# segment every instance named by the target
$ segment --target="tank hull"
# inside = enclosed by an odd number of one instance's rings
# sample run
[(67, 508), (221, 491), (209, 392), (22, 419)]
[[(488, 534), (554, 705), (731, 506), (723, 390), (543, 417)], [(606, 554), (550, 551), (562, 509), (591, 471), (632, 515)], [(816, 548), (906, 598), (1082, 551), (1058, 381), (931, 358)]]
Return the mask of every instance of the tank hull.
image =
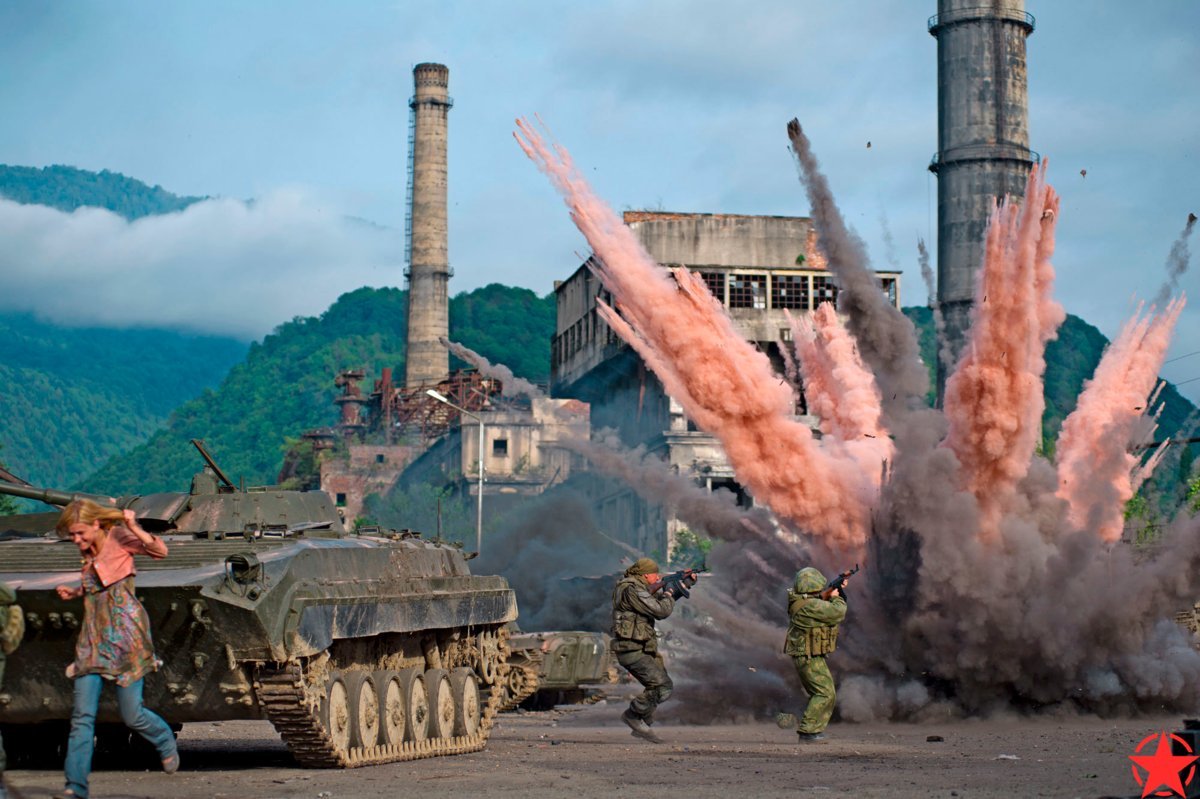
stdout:
[[(263, 536), (201, 538), (167, 534), (167, 559), (137, 558), (136, 593), (147, 611), (161, 668), (145, 678), (145, 704), (172, 724), (237, 719), (270, 719), (288, 739), (298, 724), (316, 728), (296, 757), (308, 765), (345, 766), (482, 749), (487, 732), (480, 718), (475, 736), (452, 736), (442, 729), (442, 743), (364, 740), (356, 748), (333, 736), (321, 746), (312, 743), (322, 735), (322, 714), (327, 691), (341, 680), (362, 693), (361, 683), (379, 682), (387, 674), (413, 669), (423, 678), (430, 669), (467, 669), (481, 692), (483, 714), (506, 665), (502, 627), (517, 618), (515, 595), (502, 577), (471, 575), (460, 550), (412, 536)], [(81, 600), (61, 601), (53, 589), (60, 584), (78, 584), (80, 561), (75, 546), (47, 538), (0, 542), (0, 579), (16, 587), (28, 630), (19, 649), (9, 658), (0, 700), (0, 724), (6, 725), (5, 743), (19, 741), (12, 727), (68, 720), (71, 713), (72, 685), (64, 669), (72, 661), (83, 608)], [(118, 721), (114, 692), (106, 690), (99, 721)]]

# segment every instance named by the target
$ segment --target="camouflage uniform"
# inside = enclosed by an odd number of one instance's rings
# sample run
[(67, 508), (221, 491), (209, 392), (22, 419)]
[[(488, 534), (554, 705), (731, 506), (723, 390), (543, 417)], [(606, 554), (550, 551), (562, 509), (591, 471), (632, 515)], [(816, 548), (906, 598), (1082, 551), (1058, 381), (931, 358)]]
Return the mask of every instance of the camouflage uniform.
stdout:
[(650, 593), (644, 575), (658, 572), (658, 566), (649, 558), (642, 558), (629, 568), (615, 586), (613, 593), (613, 638), (612, 649), (619, 663), (643, 685), (645, 690), (631, 701), (627, 714), (651, 725), (656, 707), (670, 697), (673, 686), (662, 657), (658, 652), (654, 621), (667, 618), (673, 610), (675, 602), (674, 597), (667, 595), (656, 597)]
[(803, 687), (810, 697), (806, 710), (797, 728), (802, 738), (820, 733), (827, 727), (834, 710), (836, 694), (834, 681), (824, 657), (835, 650), (839, 623), (845, 618), (847, 607), (845, 599), (836, 593), (829, 601), (821, 599), (818, 594), (826, 584), (825, 578), (817, 569), (810, 567), (801, 570), (796, 577), (794, 589), (788, 592), (788, 610), (790, 622), (785, 643), (785, 654), (792, 656)]

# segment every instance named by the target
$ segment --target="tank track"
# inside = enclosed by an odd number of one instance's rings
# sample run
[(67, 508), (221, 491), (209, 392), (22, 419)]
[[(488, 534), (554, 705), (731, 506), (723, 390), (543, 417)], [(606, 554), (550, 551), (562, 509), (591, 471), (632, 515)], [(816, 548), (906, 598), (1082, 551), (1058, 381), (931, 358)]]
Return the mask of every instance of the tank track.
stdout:
[(472, 735), (362, 747), (339, 751), (319, 717), (319, 705), (313, 703), (305, 685), (304, 665), (292, 661), (276, 671), (260, 670), (255, 679), (255, 690), (262, 709), (300, 765), (313, 768), (350, 768), (468, 753), (484, 749), (501, 704), (508, 675), (506, 632), (501, 630), (499, 639), (501, 656), (498, 678), (492, 686), (481, 686), (479, 694), (487, 699), (482, 703), (479, 730)]
[(501, 712), (513, 710), (539, 690), (540, 681), (541, 659), (509, 663), (509, 671), (502, 685), (502, 703), (500, 707)]

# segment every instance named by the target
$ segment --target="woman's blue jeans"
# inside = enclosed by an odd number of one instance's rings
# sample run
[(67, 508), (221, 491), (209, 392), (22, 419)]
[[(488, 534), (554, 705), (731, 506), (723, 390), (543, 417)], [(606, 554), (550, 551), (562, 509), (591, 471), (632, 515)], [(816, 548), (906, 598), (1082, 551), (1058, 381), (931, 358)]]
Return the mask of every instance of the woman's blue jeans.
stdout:
[[(74, 702), (65, 768), (66, 787), (80, 797), (88, 797), (88, 780), (93, 758), (95, 721), (104, 680), (99, 674), (87, 674), (75, 679)], [(174, 733), (161, 717), (145, 708), (143, 702), (143, 680), (139, 679), (128, 686), (116, 686), (119, 710), (124, 723), (154, 746), (161, 758), (165, 759), (177, 753)]]

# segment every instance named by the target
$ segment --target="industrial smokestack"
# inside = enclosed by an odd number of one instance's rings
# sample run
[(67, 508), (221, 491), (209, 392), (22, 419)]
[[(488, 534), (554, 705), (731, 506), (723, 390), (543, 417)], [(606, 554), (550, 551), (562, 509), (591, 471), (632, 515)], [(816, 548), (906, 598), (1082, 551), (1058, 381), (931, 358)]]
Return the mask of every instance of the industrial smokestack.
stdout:
[(406, 387), (445, 380), (449, 371), (449, 354), (439, 340), (448, 336), (448, 281), (451, 274), (448, 257), (447, 199), (447, 160), (448, 114), (453, 102), (448, 95), (448, 67), (439, 64), (421, 63), (414, 68), (414, 95), (410, 101), (408, 260), (407, 278), (409, 291), (406, 372)]
[(994, 200), (1005, 196), (1022, 197), (1029, 171), (1039, 157), (1029, 149), (1026, 40), (1034, 27), (1034, 18), (1024, 10), (1024, 0), (938, 0), (938, 14), (928, 20), (928, 29), (938, 42), (939, 149), (929, 168), (938, 176), (938, 303), (945, 326), (950, 361), (939, 360), (937, 387), (940, 404), (947, 375), (956, 361), (964, 343), (974, 297), (975, 276), (982, 265), (985, 233)]

